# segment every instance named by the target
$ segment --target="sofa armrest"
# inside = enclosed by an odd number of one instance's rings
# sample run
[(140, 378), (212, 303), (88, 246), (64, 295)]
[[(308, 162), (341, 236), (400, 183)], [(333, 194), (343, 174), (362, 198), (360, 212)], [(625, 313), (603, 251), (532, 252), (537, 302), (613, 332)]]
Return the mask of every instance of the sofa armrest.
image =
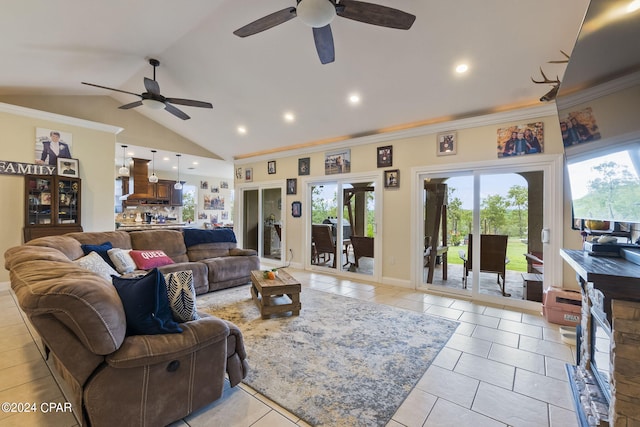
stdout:
[(229, 255), (232, 256), (252, 256), (257, 255), (257, 251), (252, 249), (233, 248), (229, 250)]
[(213, 316), (208, 316), (201, 319), (179, 324), (183, 328), (183, 333), (171, 334), (147, 335), (128, 336), (117, 351), (107, 356), (106, 360), (109, 365), (116, 368), (133, 368), (168, 362), (176, 359), (218, 342), (226, 346), (226, 342), (230, 332), (229, 325), (225, 321)]
[(227, 321), (230, 330), (230, 334), (227, 341), (227, 373), (232, 387), (240, 383), (242, 379), (246, 377), (249, 367), (246, 359), (247, 355), (244, 347), (244, 343), (242, 333), (236, 325)]

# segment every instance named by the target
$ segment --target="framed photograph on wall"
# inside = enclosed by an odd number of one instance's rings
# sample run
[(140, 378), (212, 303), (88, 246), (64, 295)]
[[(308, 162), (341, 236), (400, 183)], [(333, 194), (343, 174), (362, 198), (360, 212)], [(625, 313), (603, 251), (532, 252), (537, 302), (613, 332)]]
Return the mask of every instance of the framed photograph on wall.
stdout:
[(442, 132), (437, 135), (437, 155), (440, 156), (449, 155), (453, 155), (457, 153), (457, 136), (456, 132)]
[(543, 153), (544, 149), (544, 122), (534, 122), (532, 123), (516, 125), (498, 129), (497, 136), (497, 157), (500, 158), (533, 154)]
[(58, 175), (63, 176), (77, 178), (79, 177), (79, 163), (78, 159), (67, 158), (63, 158), (57, 157), (57, 171)]
[(325, 175), (339, 174), (344, 173), (350, 173), (350, 149), (343, 149), (339, 150), (325, 153)]
[(297, 192), (297, 181), (296, 177), (291, 179), (287, 179), (287, 189), (286, 194), (289, 195), (295, 195)]
[(384, 184), (385, 188), (399, 188), (399, 172), (398, 168), (393, 170), (388, 170), (384, 172)]
[(393, 162), (392, 153), (392, 146), (377, 147), (377, 168), (386, 167), (391, 167)]
[(299, 176), (308, 175), (310, 174), (310, 159), (311, 158), (307, 157), (306, 158), (302, 158), (298, 159), (298, 174)]
[(274, 160), (272, 161), (268, 161), (267, 170), (268, 168), (268, 174), (275, 174), (276, 172), (276, 161)]
[(252, 168), (246, 168), (245, 171), (245, 181), (250, 182), (254, 179), (253, 178)]
[(292, 216), (297, 218), (302, 216), (302, 205), (300, 201), (295, 201), (293, 202), (292, 203)]
[(57, 166), (57, 158), (71, 158), (72, 140), (72, 133), (59, 131), (54, 129), (36, 128), (35, 155), (35, 163), (53, 166)]

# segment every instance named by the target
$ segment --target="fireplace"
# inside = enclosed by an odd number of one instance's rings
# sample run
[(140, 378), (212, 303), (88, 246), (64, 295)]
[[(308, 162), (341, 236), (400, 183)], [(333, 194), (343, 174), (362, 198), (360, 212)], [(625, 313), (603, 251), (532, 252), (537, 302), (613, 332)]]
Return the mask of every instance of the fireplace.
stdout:
[(582, 251), (562, 249), (561, 256), (576, 272), (582, 295), (581, 319), (577, 335), (577, 365), (567, 365), (567, 372), (580, 427), (602, 426), (631, 426), (640, 425), (640, 377), (639, 373), (640, 357), (638, 350), (640, 336), (640, 265), (629, 260), (621, 250), (623, 257), (592, 257)]
[[(595, 379), (602, 393), (609, 404), (611, 400), (611, 389), (610, 385), (611, 377), (611, 364), (610, 360), (611, 338), (611, 327), (608, 322), (603, 307), (595, 305), (591, 307), (591, 334), (590, 345), (591, 343), (590, 355), (591, 365), (590, 363), (591, 372)], [(598, 293), (602, 295), (598, 290), (593, 293)]]

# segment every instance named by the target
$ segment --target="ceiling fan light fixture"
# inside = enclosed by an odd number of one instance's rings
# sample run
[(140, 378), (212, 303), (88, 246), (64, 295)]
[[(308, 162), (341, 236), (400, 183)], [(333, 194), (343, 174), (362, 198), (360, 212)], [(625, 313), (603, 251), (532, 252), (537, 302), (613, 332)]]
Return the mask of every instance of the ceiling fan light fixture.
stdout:
[(328, 0), (302, 0), (297, 6), (296, 11), (297, 17), (301, 19), (306, 24), (315, 28), (320, 28), (325, 26), (332, 22), (336, 15), (335, 5)]
[(143, 99), (142, 102), (144, 106), (150, 109), (156, 110), (163, 109), (165, 108), (165, 104), (163, 102), (153, 99)]

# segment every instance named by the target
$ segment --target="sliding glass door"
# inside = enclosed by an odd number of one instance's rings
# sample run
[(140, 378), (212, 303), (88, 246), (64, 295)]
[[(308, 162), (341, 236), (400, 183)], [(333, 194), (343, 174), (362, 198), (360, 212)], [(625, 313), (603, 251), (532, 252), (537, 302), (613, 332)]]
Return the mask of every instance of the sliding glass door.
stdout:
[(418, 173), (416, 177), (421, 196), (419, 223), (420, 235), (424, 237), (421, 247), (419, 286), (455, 294), (524, 301), (541, 301), (543, 283), (551, 280), (546, 277), (545, 252), (549, 252), (549, 245), (542, 241), (543, 231), (553, 219), (549, 217), (557, 195), (548, 178), (554, 164), (524, 165), (520, 167), (482, 168), (434, 173)]
[(313, 269), (326, 269), (348, 273), (353, 273), (373, 277), (377, 275), (377, 259), (378, 253), (376, 240), (379, 206), (376, 190), (379, 186), (378, 177), (346, 179), (308, 183), (309, 205), (308, 215), (309, 266)]
[(243, 225), (242, 244), (244, 248), (256, 250), (261, 258), (268, 263), (271, 259), (276, 265), (280, 265), (284, 262), (285, 248), (284, 239), (284, 214), (282, 208), (282, 202), (284, 191), (283, 186), (268, 185), (263, 187), (255, 188), (241, 188), (242, 211)]

